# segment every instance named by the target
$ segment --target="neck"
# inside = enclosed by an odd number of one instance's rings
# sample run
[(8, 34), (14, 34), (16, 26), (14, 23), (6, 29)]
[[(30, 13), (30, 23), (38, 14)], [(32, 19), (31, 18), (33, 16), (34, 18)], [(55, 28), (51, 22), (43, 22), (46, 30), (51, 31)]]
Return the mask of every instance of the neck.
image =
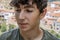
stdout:
[(26, 32), (20, 32), (20, 33), (25, 40), (29, 40), (30, 39), (31, 40), (36, 38), (39, 37), (40, 34), (41, 36), (42, 32), (39, 28), (36, 27), (36, 28), (30, 30)]

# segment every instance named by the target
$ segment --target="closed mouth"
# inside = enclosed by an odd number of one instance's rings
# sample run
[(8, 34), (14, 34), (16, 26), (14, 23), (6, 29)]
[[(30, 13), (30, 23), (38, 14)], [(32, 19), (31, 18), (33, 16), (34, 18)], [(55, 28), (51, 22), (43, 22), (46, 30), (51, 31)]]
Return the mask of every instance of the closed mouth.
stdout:
[(21, 28), (24, 28), (22, 29), (27, 28), (28, 23), (19, 23)]
[(29, 23), (18, 23), (21, 25), (27, 25)]

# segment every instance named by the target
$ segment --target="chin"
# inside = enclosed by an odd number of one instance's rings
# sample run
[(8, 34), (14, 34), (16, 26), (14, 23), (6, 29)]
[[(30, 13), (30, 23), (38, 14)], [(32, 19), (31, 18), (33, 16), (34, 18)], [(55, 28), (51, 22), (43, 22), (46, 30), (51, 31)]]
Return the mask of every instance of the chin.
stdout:
[(22, 29), (20, 30), (25, 32), (30, 30), (28, 29), (30, 28), (25, 28), (27, 29)]

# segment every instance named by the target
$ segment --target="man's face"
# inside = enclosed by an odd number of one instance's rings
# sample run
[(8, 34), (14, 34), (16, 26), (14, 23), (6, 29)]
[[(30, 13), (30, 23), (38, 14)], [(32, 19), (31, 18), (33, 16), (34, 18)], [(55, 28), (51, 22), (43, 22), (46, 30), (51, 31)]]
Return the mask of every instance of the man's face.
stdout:
[(40, 19), (40, 13), (36, 5), (35, 4), (33, 5), (20, 5), (20, 8), (15, 8), (16, 13), (15, 14), (16, 19), (18, 24), (20, 28), (20, 30), (25, 31), (31, 30), (39, 25)]

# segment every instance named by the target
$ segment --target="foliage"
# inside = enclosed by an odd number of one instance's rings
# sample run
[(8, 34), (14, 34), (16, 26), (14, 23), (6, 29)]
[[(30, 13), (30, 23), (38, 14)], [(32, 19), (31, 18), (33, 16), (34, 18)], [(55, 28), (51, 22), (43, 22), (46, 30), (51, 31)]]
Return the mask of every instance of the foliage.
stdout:
[(49, 31), (53, 34), (57, 33), (53, 30)]
[(6, 30), (6, 22), (4, 22), (3, 24), (2, 22), (1, 28), (1, 32), (5, 32)]
[[(5, 18), (0, 17), (0, 36), (3, 32), (8, 31), (16, 27), (15, 26), (14, 24), (8, 24), (7, 26), (6, 22), (7, 21), (3, 19)], [(8, 25), (9, 25), (9, 26), (8, 27)]]
[(15, 25), (13, 24), (9, 24), (9, 30), (13, 29), (14, 27), (15, 29)]
[[(8, 31), (16, 27), (15, 26), (14, 24), (9, 24), (9, 26), (6, 25), (6, 22), (3, 22), (0, 28), (0, 36), (3, 32)], [(7, 29), (7, 27), (8, 27), (8, 28)]]
[(60, 38), (60, 35), (53, 30), (50, 30), (50, 34), (51, 33), (57, 37), (58, 38)]
[(60, 38), (60, 35), (59, 34), (55, 34), (56, 37), (59, 38)]

